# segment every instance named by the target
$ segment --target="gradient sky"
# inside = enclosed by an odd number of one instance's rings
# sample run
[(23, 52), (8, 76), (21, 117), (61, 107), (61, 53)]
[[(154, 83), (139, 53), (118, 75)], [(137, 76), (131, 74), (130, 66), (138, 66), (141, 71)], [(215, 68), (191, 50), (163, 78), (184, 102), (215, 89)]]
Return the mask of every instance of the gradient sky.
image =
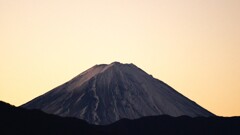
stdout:
[(167, 83), (181, 93), (217, 115), (226, 116), (240, 115), (240, 0), (0, 0), (0, 100), (13, 104), (17, 106), (22, 104), (41, 94), (42, 94), (63, 83), (96, 64), (107, 63), (118, 61), (124, 63), (133, 63), (155, 77)]

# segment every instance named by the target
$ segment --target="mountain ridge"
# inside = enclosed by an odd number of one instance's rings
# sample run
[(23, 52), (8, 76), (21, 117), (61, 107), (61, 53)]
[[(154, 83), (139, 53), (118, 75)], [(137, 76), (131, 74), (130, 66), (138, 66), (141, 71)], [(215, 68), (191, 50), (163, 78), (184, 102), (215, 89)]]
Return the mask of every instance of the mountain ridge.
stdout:
[(88, 135), (150, 135), (148, 134), (155, 135), (215, 135), (240, 135), (240, 129), (239, 127), (240, 123), (240, 117), (219, 117), (215, 116), (211, 117), (200, 117), (192, 118), (188, 116), (173, 117), (168, 115), (154, 116), (143, 117), (135, 120), (126, 119), (122, 119), (112, 124), (103, 126), (101, 125), (92, 125), (82, 120), (75, 118), (64, 117), (57, 116), (50, 114), (45, 113), (39, 110), (30, 110), (19, 107), (15, 107), (11, 105), (4, 102), (0, 101), (0, 120), (1, 118), (0, 127), (1, 127), (0, 134), (3, 135), (14, 135), (18, 134), (31, 135), (70, 135), (77, 135), (81, 134)]

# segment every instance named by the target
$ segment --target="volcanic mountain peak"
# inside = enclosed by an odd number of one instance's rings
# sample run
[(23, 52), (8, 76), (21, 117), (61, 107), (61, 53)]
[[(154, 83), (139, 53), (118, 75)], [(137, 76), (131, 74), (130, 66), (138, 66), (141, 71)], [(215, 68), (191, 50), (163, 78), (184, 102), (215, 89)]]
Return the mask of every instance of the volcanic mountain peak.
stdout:
[(48, 113), (56, 114), (62, 116), (68, 116), (80, 118), (94, 124), (109, 124), (123, 118), (136, 119), (145, 116), (161, 115), (163, 114), (173, 116), (178, 116), (185, 115), (193, 117), (200, 116), (210, 116), (214, 115), (192, 101), (185, 97), (163, 82), (154, 78), (133, 64), (122, 64), (118, 62), (115, 62), (108, 65), (106, 64), (96, 65), (82, 73), (66, 83), (23, 105), (23, 107), (31, 109), (40, 109)]
[(108, 65), (109, 64), (104, 64), (96, 65), (85, 71), (72, 79), (70, 82), (72, 82), (71, 89), (77, 88), (78, 87), (84, 84), (84, 83), (97, 76), (100, 74), (102, 74), (106, 71), (115, 70), (115, 71), (120, 70), (124, 70), (124, 67), (126, 71), (126, 67), (130, 66), (134, 66), (136, 67), (135, 65), (131, 64), (123, 64), (119, 62), (114, 62), (112, 63)]

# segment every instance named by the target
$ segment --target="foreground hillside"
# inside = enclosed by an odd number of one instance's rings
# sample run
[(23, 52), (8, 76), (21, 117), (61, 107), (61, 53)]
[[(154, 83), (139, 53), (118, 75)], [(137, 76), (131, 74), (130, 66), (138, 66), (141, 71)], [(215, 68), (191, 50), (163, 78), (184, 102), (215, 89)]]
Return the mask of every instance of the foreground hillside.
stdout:
[(192, 118), (184, 116), (179, 117), (161, 116), (144, 117), (139, 119), (133, 120), (123, 119), (117, 122), (110, 125), (104, 126), (97, 126), (89, 124), (85, 121), (74, 118), (63, 118), (58, 116), (47, 114), (37, 110), (28, 110), (12, 106), (4, 102), (0, 102), (0, 135), (14, 135), (19, 134), (30, 135), (240, 135), (240, 117), (233, 117), (229, 118), (219, 117), (211, 117), (207, 118), (203, 117)]

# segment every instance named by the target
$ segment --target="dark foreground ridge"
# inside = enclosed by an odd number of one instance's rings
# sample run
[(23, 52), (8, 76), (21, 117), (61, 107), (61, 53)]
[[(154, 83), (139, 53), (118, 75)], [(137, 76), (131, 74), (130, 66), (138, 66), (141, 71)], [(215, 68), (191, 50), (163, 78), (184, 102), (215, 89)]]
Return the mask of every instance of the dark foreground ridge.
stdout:
[(28, 110), (21, 108), (12, 106), (4, 102), (0, 102), (0, 135), (14, 135), (18, 134), (31, 135), (240, 135), (240, 117), (231, 117), (227, 118), (223, 117), (199, 117), (193, 118), (185, 116), (177, 117), (165, 116), (167, 115), (145, 117), (138, 119), (134, 120), (122, 119), (110, 125), (104, 126), (98, 126), (89, 124), (85, 121), (74, 118), (65, 118), (53, 115), (47, 114), (41, 111), (37, 110)]

